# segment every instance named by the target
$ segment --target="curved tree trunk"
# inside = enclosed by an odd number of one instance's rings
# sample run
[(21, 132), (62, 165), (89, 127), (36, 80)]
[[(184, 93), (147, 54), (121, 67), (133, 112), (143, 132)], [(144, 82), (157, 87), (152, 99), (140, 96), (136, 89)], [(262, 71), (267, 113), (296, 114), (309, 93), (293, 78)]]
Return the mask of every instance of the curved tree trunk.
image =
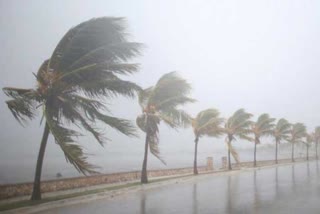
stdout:
[(278, 146), (279, 142), (276, 138), (276, 144), (275, 157), (275, 163), (278, 164)]
[(197, 165), (197, 149), (198, 145), (199, 137), (197, 136), (194, 142), (195, 142), (195, 146), (194, 157), (194, 165), (193, 172), (196, 176), (198, 174)]
[(45, 123), (44, 133), (43, 134), (41, 142), (39, 151), (38, 156), (35, 174), (34, 182), (33, 186), (33, 190), (31, 198), (31, 200), (41, 200), (41, 176), (43, 161), (44, 156), (48, 138), (49, 134), (49, 127), (47, 123)]
[(295, 162), (294, 157), (294, 143), (292, 141), (292, 158), (291, 156), (292, 162)]
[(254, 151), (254, 167), (256, 167), (256, 149), (258, 142), (259, 144), (259, 139), (256, 137), (255, 136), (255, 140)]
[(147, 168), (148, 152), (149, 146), (148, 142), (149, 144), (149, 134), (148, 130), (146, 134), (145, 145), (144, 158), (142, 168), (141, 179), (141, 183), (148, 183)]

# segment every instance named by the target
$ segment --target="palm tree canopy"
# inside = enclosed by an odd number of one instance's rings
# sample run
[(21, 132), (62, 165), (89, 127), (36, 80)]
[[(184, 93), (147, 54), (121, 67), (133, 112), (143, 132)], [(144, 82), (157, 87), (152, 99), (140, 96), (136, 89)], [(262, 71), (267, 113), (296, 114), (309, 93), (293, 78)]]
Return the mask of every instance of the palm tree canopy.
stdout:
[(320, 142), (320, 126), (319, 126), (315, 128), (314, 135), (314, 139), (316, 143)]
[(253, 139), (248, 136), (251, 132), (252, 132), (250, 128), (252, 123), (252, 121), (250, 121), (250, 119), (253, 115), (249, 113), (248, 113), (243, 109), (239, 109), (229, 118), (225, 124), (225, 127), (224, 132), (230, 136), (234, 137), (238, 137), (242, 139), (249, 140), (251, 141)]
[(263, 136), (267, 136), (272, 134), (274, 126), (274, 123), (272, 123), (276, 120), (274, 118), (270, 118), (269, 114), (265, 114), (267, 113), (260, 115), (255, 123), (252, 123), (252, 131), (256, 138), (259, 139), (259, 137)]
[(290, 139), (288, 140), (292, 143), (295, 143), (302, 142), (302, 137), (303, 139), (306, 135), (306, 126), (304, 124), (300, 123), (295, 123), (297, 124), (293, 124), (291, 128), (290, 135)]
[(57, 144), (61, 147), (66, 157), (67, 161), (74, 165), (77, 170), (83, 173), (94, 172), (93, 166), (88, 163), (81, 147), (75, 143), (74, 137), (79, 136), (79, 133), (62, 126), (65, 122), (68, 124), (72, 123), (82, 127), (87, 131), (91, 133), (100, 144), (104, 143), (106, 139), (103, 135), (101, 130), (94, 126), (96, 121), (100, 121), (126, 135), (131, 136), (135, 134), (135, 128), (129, 121), (106, 115), (102, 112), (108, 112), (108, 109), (101, 99), (111, 98), (119, 95), (123, 95), (129, 97), (133, 97), (136, 91), (140, 90), (139, 86), (129, 81), (122, 80), (118, 75), (126, 75), (134, 73), (138, 70), (138, 65), (129, 63), (127, 61), (138, 55), (141, 45), (137, 43), (127, 41), (125, 29), (125, 20), (122, 18), (103, 17), (86, 21), (70, 29), (64, 36), (58, 44), (50, 58), (44, 61), (35, 77), (37, 81), (37, 85), (36, 89), (3, 88), (4, 93), (13, 99), (6, 102), (13, 115), (19, 122), (23, 124), (29, 119), (33, 119), (39, 106), (43, 106), (43, 115)]
[(189, 103), (195, 102), (196, 101), (188, 96), (191, 90), (191, 86), (186, 80), (182, 78), (175, 72), (171, 72), (162, 76), (158, 81), (155, 86), (147, 88), (143, 90), (139, 93), (139, 103), (141, 107), (143, 114), (138, 116), (136, 122), (139, 128), (143, 131), (149, 133), (149, 145), (151, 153), (164, 163), (165, 163), (160, 156), (160, 152), (158, 146), (159, 140), (158, 136), (160, 120), (169, 126), (173, 128), (177, 128), (181, 126), (185, 126), (189, 125), (191, 119), (189, 115), (184, 111), (178, 108), (180, 106)]
[(291, 125), (286, 119), (282, 118), (277, 122), (277, 123), (273, 131), (273, 135), (279, 143), (282, 140), (288, 140), (289, 138), (290, 131), (291, 129)]
[(223, 132), (227, 134), (226, 140), (228, 148), (228, 149), (238, 164), (240, 162), (239, 159), (238, 154), (231, 144), (231, 140), (237, 139), (235, 138), (238, 137), (241, 139), (243, 139), (251, 141), (254, 140), (248, 135), (252, 132), (250, 128), (251, 128), (252, 121), (249, 120), (252, 116), (252, 114), (248, 113), (243, 109), (239, 109), (230, 117), (228, 119), (225, 124), (223, 131)]
[(220, 136), (223, 132), (221, 125), (224, 120), (224, 119), (220, 117), (220, 114), (218, 110), (212, 108), (201, 111), (197, 114), (196, 118), (192, 119), (192, 125), (194, 132), (195, 136), (199, 137), (204, 136), (216, 137)]
[(310, 146), (314, 141), (314, 134), (312, 133), (306, 133), (305, 139), (306, 138), (305, 144), (308, 146)]

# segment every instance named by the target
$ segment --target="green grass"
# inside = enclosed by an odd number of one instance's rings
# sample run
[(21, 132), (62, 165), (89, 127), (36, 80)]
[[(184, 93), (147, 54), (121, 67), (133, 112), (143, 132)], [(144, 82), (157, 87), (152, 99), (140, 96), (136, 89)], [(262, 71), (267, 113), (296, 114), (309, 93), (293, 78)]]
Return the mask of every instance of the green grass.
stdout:
[[(80, 192), (73, 193), (56, 196), (48, 197), (41, 199), (43, 200), (37, 201), (23, 200), (21, 201), (13, 202), (6, 204), (0, 205), (0, 211), (4, 211), (7, 210), (20, 208), (30, 206), (32, 206), (44, 203), (61, 200), (81, 196), (100, 193), (103, 192), (115, 190), (132, 187), (141, 185), (141, 183), (139, 182), (133, 182), (135, 183), (131, 183), (120, 185), (108, 187)], [(179, 176), (164, 178), (150, 180), (149, 183), (155, 183), (169, 180), (177, 178), (187, 177), (191, 175), (181, 175), (183, 176)]]

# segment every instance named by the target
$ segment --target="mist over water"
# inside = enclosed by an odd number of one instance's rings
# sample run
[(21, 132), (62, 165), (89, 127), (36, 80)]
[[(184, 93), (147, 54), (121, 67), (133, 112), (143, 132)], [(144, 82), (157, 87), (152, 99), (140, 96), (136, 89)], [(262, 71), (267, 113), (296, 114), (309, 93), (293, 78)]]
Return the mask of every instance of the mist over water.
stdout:
[[(100, 150), (95, 151), (95, 155), (89, 156), (90, 162), (100, 167), (98, 170), (102, 173), (109, 173), (133, 171), (137, 171), (141, 170), (141, 166), (143, 154), (141, 146), (133, 147), (128, 154), (123, 155), (123, 148), (127, 143), (120, 143), (116, 145), (112, 145), (112, 151)], [(161, 146), (161, 150), (167, 165), (163, 165), (159, 160), (151, 155), (148, 164), (148, 169), (164, 169), (188, 167), (192, 167), (194, 153), (193, 148), (194, 144), (190, 141), (186, 147), (184, 142), (179, 142), (174, 145)], [(9, 183), (31, 182), (33, 180), (35, 163), (34, 162), (34, 157), (30, 156), (25, 156), (22, 163), (19, 158), (10, 161), (10, 163), (6, 162), (0, 162), (1, 171), (0, 178), (0, 184)], [(43, 172), (43, 180), (57, 179), (57, 173), (61, 174), (62, 178), (82, 176), (69, 164), (65, 160), (62, 154), (60, 155), (45, 157)], [(209, 142), (201, 142), (199, 146), (198, 155), (198, 166), (205, 165), (207, 157), (213, 157), (214, 163), (214, 167), (218, 170), (221, 166), (221, 158), (227, 155), (226, 148), (217, 149), (215, 143)], [(257, 154), (258, 160), (274, 160), (274, 144), (258, 145)], [(235, 147), (239, 153), (240, 161), (244, 162), (253, 160), (253, 148), (243, 148), (239, 147), (239, 143), (235, 143)], [(279, 151), (279, 159), (284, 158), (291, 158), (290, 148), (291, 144), (280, 144)], [(306, 153), (304, 145), (297, 145), (295, 154), (297, 158), (305, 156)], [(315, 154), (310, 148), (310, 156)]]

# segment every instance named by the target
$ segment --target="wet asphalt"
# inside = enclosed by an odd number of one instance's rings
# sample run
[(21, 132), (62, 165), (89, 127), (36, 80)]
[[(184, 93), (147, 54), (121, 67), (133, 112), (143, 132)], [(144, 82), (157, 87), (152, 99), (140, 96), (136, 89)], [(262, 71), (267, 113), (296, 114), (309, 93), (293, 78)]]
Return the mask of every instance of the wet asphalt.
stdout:
[(115, 197), (111, 199), (102, 199), (91, 202), (51, 209), (40, 213), (85, 214), (101, 214), (99, 213), (122, 214), (128, 213), (137, 214), (203, 214), (207, 213), (214, 214), (310, 214), (320, 214), (320, 161), (311, 161), (313, 162), (298, 163), (291, 165), (286, 165), (275, 167), (252, 170), (247, 170), (223, 175), (201, 176), (196, 176), (189, 181), (180, 183), (170, 184), (164, 186), (132, 192)]

